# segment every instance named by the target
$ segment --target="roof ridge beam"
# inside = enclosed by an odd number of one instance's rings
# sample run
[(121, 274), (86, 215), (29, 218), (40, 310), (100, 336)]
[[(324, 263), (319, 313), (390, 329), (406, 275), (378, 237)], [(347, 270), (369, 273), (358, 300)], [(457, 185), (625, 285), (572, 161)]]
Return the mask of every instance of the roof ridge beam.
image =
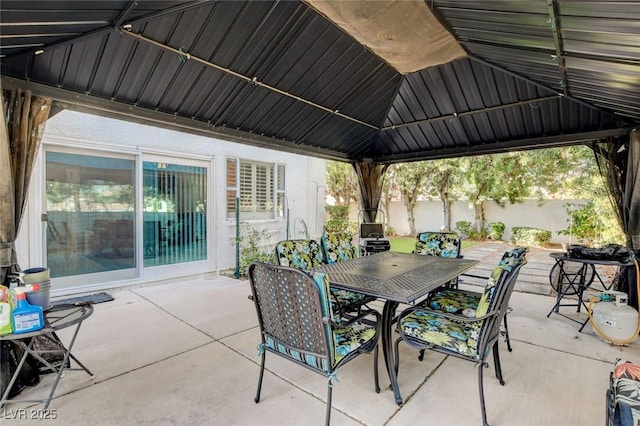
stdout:
[(181, 49), (177, 49), (155, 40), (129, 30), (125, 27), (121, 34), (129, 36), (138, 40), (170, 52), (177, 54), (181, 59), (188, 60), (192, 60), (206, 66), (217, 70), (259, 87), (264, 88), (278, 94), (288, 97), (297, 101), (356, 123), (375, 130), (381, 130), (379, 127), (342, 113), (337, 109), (335, 110), (296, 95), (259, 81), (257, 77), (252, 78), (217, 64), (191, 54)]

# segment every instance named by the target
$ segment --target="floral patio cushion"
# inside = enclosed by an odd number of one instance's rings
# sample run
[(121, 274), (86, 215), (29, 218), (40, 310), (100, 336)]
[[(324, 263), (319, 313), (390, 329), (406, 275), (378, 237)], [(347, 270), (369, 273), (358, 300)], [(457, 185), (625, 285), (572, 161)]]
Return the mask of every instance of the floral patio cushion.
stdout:
[[(334, 233), (324, 232), (321, 238), (321, 244), (324, 254), (324, 260), (329, 264), (353, 259), (359, 256), (359, 251), (357, 246), (353, 244), (352, 235), (345, 232), (338, 232)], [(350, 291), (332, 288), (331, 292), (334, 299), (334, 311), (338, 311), (340, 307), (356, 306), (362, 302), (366, 297), (364, 294)]]
[[(291, 267), (304, 270), (308, 270), (324, 263), (324, 259), (320, 244), (315, 240), (287, 240), (276, 243), (276, 254), (279, 265)], [(353, 292), (331, 288), (331, 303), (333, 312), (339, 312), (341, 308), (361, 302), (366, 296), (360, 293)]]
[(419, 340), (469, 357), (478, 358), (477, 349), (477, 342), (481, 321), (467, 323), (455, 321), (441, 316), (432, 314), (424, 310), (417, 309), (405, 317), (401, 319), (399, 326), (404, 334), (415, 338)]
[(299, 269), (308, 270), (323, 263), (323, 257), (320, 245), (316, 240), (287, 240), (276, 243), (276, 254), (279, 265), (293, 267)]
[(418, 235), (418, 240), (416, 243), (415, 252), (416, 254), (437, 256), (442, 257), (455, 258), (459, 256), (460, 252), (460, 237), (454, 232), (449, 233), (437, 232), (424, 232), (419, 234)]
[(344, 357), (348, 355), (376, 337), (376, 332), (375, 328), (366, 324), (356, 322), (347, 327), (333, 328), (335, 363), (334, 365), (341, 361)]
[(433, 294), (428, 301), (428, 305), (431, 309), (471, 317), (475, 317), (478, 304), (480, 300), (480, 295), (476, 293), (473, 293), (460, 290), (444, 289)]
[(618, 359), (615, 366), (612, 376), (613, 384), (613, 392), (615, 396), (615, 404), (626, 404), (630, 409), (634, 425), (640, 425), (640, 365), (635, 364), (624, 360)]
[(351, 234), (343, 232), (329, 233), (325, 232), (321, 237), (321, 243), (325, 257), (326, 263), (330, 264), (339, 261), (349, 260), (358, 257), (359, 253), (358, 247), (353, 244), (352, 238), (353, 238)]
[(333, 310), (336, 312), (341, 308), (352, 305), (356, 305), (363, 301), (367, 297), (361, 293), (353, 292), (341, 289), (337, 289), (332, 287), (331, 292), (332, 299), (331, 300)]
[(446, 289), (435, 292), (428, 300), (428, 306), (432, 309), (469, 317), (480, 317), (487, 313), (490, 302), (495, 290), (495, 286), (502, 270), (512, 270), (515, 265), (523, 260), (528, 249), (524, 248), (516, 248), (505, 253), (499, 265), (495, 268), (490, 277), (484, 290), (481, 294), (459, 290)]
[(499, 264), (492, 272), (478, 303), (476, 310), (476, 317), (481, 317), (488, 313), (492, 298), (496, 289), (497, 282), (503, 270), (510, 271), (517, 265), (523, 262), (526, 262), (525, 255), (530, 250), (526, 247), (517, 247), (504, 253), (504, 254)]

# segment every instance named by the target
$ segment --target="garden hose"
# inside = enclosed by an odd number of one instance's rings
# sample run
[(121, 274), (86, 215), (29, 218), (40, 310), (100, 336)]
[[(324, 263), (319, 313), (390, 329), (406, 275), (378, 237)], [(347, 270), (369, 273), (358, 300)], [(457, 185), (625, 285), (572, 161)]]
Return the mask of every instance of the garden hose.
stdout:
[[(597, 325), (592, 315), (592, 307), (596, 302), (600, 301), (600, 297), (595, 297), (591, 299), (587, 310), (590, 322), (595, 331), (605, 339), (609, 341), (614, 344), (622, 345), (634, 342), (638, 337), (639, 332), (640, 334), (640, 311), (638, 314), (638, 323), (635, 331), (633, 335), (627, 339), (620, 340), (611, 338), (604, 333)], [(634, 257), (633, 261), (635, 265), (636, 274), (636, 278), (637, 294), (640, 298), (640, 270), (637, 259)]]

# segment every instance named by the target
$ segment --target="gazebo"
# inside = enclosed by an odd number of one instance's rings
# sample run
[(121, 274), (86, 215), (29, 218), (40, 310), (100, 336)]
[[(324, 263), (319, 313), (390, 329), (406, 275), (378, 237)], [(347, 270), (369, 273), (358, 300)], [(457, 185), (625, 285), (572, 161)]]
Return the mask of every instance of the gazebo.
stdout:
[(4, 0), (1, 4), (1, 70), (4, 108), (0, 163), (0, 281), (4, 282), (12, 265), (17, 266), (13, 247), (40, 135), (37, 129), (50, 115), (66, 108), (221, 138), (241, 143), (352, 163), (359, 177), (364, 211), (376, 211), (386, 168), (394, 163), (583, 144), (591, 146), (607, 179), (628, 247), (640, 253), (640, 135), (635, 129), (640, 121), (640, 2), (538, 0), (523, 2), (485, 1), (254, 1), (60, 1)]

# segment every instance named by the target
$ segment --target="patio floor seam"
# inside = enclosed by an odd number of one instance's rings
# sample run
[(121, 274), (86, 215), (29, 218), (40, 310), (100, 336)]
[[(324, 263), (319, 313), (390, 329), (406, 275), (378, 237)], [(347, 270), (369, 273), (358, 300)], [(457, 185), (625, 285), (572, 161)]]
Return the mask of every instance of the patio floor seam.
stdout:
[[(327, 402), (320, 396), (303, 387), (298, 385), (293, 381), (279, 374), (271, 369), (265, 364), (265, 370), (277, 378), (282, 380), (293, 387), (325, 404)], [(216, 342), (218, 343), (235, 353), (243, 357), (254, 364), (259, 368), (261, 364), (248, 355), (241, 352), (225, 343), (221, 339)], [(352, 420), (364, 426), (367, 426), (367, 423), (333, 405), (331, 410), (335, 410)], [(393, 417), (393, 415), (382, 424), (387, 424)], [(257, 385), (257, 377), (256, 379), (256, 387)], [(400, 410), (396, 410), (394, 414)], [(256, 329), (257, 327), (251, 327)]]
[(217, 341), (220, 339), (213, 336), (205, 331), (186, 321), (181, 318), (177, 315), (166, 309), (149, 299), (143, 295), (136, 293), (132, 288), (131, 292), (135, 294), (155, 307), (169, 315), (180, 322), (210, 338), (213, 339), (213, 342)]
[[(562, 350), (549, 346), (537, 344), (523, 340), (519, 339), (515, 339), (511, 336), (511, 342), (516, 342), (521, 343), (532, 346), (568, 355), (589, 360), (602, 362), (609, 365), (614, 365), (614, 362), (608, 362), (601, 359), (588, 356), (577, 353), (573, 353), (565, 350)], [(516, 352), (516, 348), (514, 347), (512, 352)], [(573, 338), (578, 337), (577, 335)]]
[[(101, 380), (97, 379), (97, 375), (93, 379), (84, 386), (81, 386), (65, 392), (56, 393), (53, 398), (52, 401), (61, 397), (73, 394), (116, 379), (127, 376), (127, 375), (171, 359), (202, 348), (208, 345), (219, 342), (211, 341), (202, 344), (171, 355), (139, 366), (109, 377), (106, 377)], [(26, 405), (26, 407), (31, 407), (40, 405), (40, 403), (35, 403)]]

